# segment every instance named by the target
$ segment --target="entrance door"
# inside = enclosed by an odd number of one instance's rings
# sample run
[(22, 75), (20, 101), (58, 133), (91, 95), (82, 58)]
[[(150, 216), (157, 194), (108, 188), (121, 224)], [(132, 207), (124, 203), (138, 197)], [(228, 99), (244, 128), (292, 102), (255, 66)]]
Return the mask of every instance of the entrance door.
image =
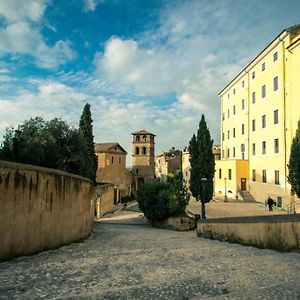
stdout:
[(244, 191), (246, 190), (246, 178), (241, 178), (241, 190)]
[(137, 190), (139, 190), (144, 183), (144, 178), (141, 177), (137, 179)]

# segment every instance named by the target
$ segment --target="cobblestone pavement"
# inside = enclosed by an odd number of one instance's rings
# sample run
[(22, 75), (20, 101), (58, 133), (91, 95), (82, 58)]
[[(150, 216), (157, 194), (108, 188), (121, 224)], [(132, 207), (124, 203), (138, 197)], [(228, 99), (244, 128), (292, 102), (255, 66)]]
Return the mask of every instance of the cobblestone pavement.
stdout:
[[(263, 203), (255, 202), (252, 203), (239, 201), (233, 202), (228, 202), (213, 200), (205, 205), (206, 209), (206, 214), (207, 218), (214, 218), (242, 216), (270, 215), (287, 214), (286, 211), (276, 207), (274, 207), (273, 211), (269, 211), (267, 205), (266, 207)], [(200, 208), (200, 203), (193, 199), (192, 197), (187, 208), (190, 212), (200, 214), (201, 209)]]
[(196, 232), (178, 232), (153, 228), (146, 224), (140, 214), (135, 212), (123, 212), (118, 216), (95, 223), (93, 232), (89, 239), (53, 250), (40, 253), (36, 255), (14, 259), (0, 264), (0, 299), (188, 299), (300, 299), (300, 252), (282, 253), (270, 250), (264, 250), (216, 241), (208, 240), (196, 237)]

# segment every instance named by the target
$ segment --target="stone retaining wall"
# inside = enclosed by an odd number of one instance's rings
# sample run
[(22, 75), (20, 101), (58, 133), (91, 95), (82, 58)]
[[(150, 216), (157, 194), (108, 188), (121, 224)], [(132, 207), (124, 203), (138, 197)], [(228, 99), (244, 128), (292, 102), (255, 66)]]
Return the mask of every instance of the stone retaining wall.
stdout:
[(42, 250), (55, 248), (62, 245), (88, 237), (91, 231), (93, 219), (93, 203), (92, 199), (93, 185), (88, 179), (61, 171), (33, 166), (0, 161), (0, 261), (17, 256), (31, 254)]
[(289, 250), (300, 249), (300, 214), (293, 215), (282, 215), (246, 217), (211, 219), (200, 221), (197, 225), (197, 236), (208, 238), (254, 246), (261, 248), (267, 248), (285, 251)]

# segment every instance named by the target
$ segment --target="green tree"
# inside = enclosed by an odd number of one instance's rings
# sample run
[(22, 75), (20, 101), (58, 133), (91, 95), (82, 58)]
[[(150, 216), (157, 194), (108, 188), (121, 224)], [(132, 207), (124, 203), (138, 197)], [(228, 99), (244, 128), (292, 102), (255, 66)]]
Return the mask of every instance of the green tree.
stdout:
[(190, 191), (197, 201), (201, 200), (201, 211), (202, 219), (206, 219), (205, 210), (205, 203), (207, 203), (212, 199), (213, 193), (213, 181), (215, 169), (215, 164), (213, 152), (212, 153), (213, 144), (208, 127), (207, 127), (204, 115), (202, 115), (198, 130), (196, 135), (194, 134), (191, 139), (189, 145), (190, 163), (191, 167), (190, 186)]
[(94, 140), (92, 123), (93, 123), (92, 117), (91, 115), (90, 104), (87, 103), (84, 107), (80, 120), (79, 124), (79, 128), (82, 133), (86, 143), (88, 149), (87, 166), (89, 170), (87, 176), (89, 178), (95, 183), (96, 181), (96, 175), (98, 164), (97, 155), (96, 157), (95, 151)]
[(288, 174), (288, 181), (291, 185), (291, 193), (292, 195), (296, 194), (299, 198), (300, 196), (300, 120), (299, 120), (297, 129), (296, 134), (292, 141), (289, 161), (288, 168), (289, 173)]
[(169, 209), (171, 214), (177, 216), (181, 216), (185, 215), (185, 211), (186, 207), (188, 204), (190, 199), (190, 195), (187, 188), (186, 187), (183, 182), (183, 178), (182, 171), (180, 170), (176, 170), (174, 174), (170, 173), (167, 180), (169, 196)]
[(38, 117), (24, 121), (24, 123), (18, 126), (16, 130), (12, 128), (7, 129), (4, 136), (4, 140), (0, 148), (0, 159), (5, 160), (57, 169), (87, 177), (90, 173), (90, 164), (87, 160), (89, 157), (88, 147), (82, 133), (79, 129), (70, 128), (63, 120), (56, 118), (48, 122)]

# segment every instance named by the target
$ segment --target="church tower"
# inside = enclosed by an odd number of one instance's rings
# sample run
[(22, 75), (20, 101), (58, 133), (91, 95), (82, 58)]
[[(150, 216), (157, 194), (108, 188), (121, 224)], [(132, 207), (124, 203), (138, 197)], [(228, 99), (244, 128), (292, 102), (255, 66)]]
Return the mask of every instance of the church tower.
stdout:
[(132, 145), (132, 173), (133, 189), (135, 192), (146, 182), (155, 178), (155, 163), (154, 144), (155, 146), (154, 139), (155, 135), (145, 130), (143, 130), (132, 133), (133, 138)]

